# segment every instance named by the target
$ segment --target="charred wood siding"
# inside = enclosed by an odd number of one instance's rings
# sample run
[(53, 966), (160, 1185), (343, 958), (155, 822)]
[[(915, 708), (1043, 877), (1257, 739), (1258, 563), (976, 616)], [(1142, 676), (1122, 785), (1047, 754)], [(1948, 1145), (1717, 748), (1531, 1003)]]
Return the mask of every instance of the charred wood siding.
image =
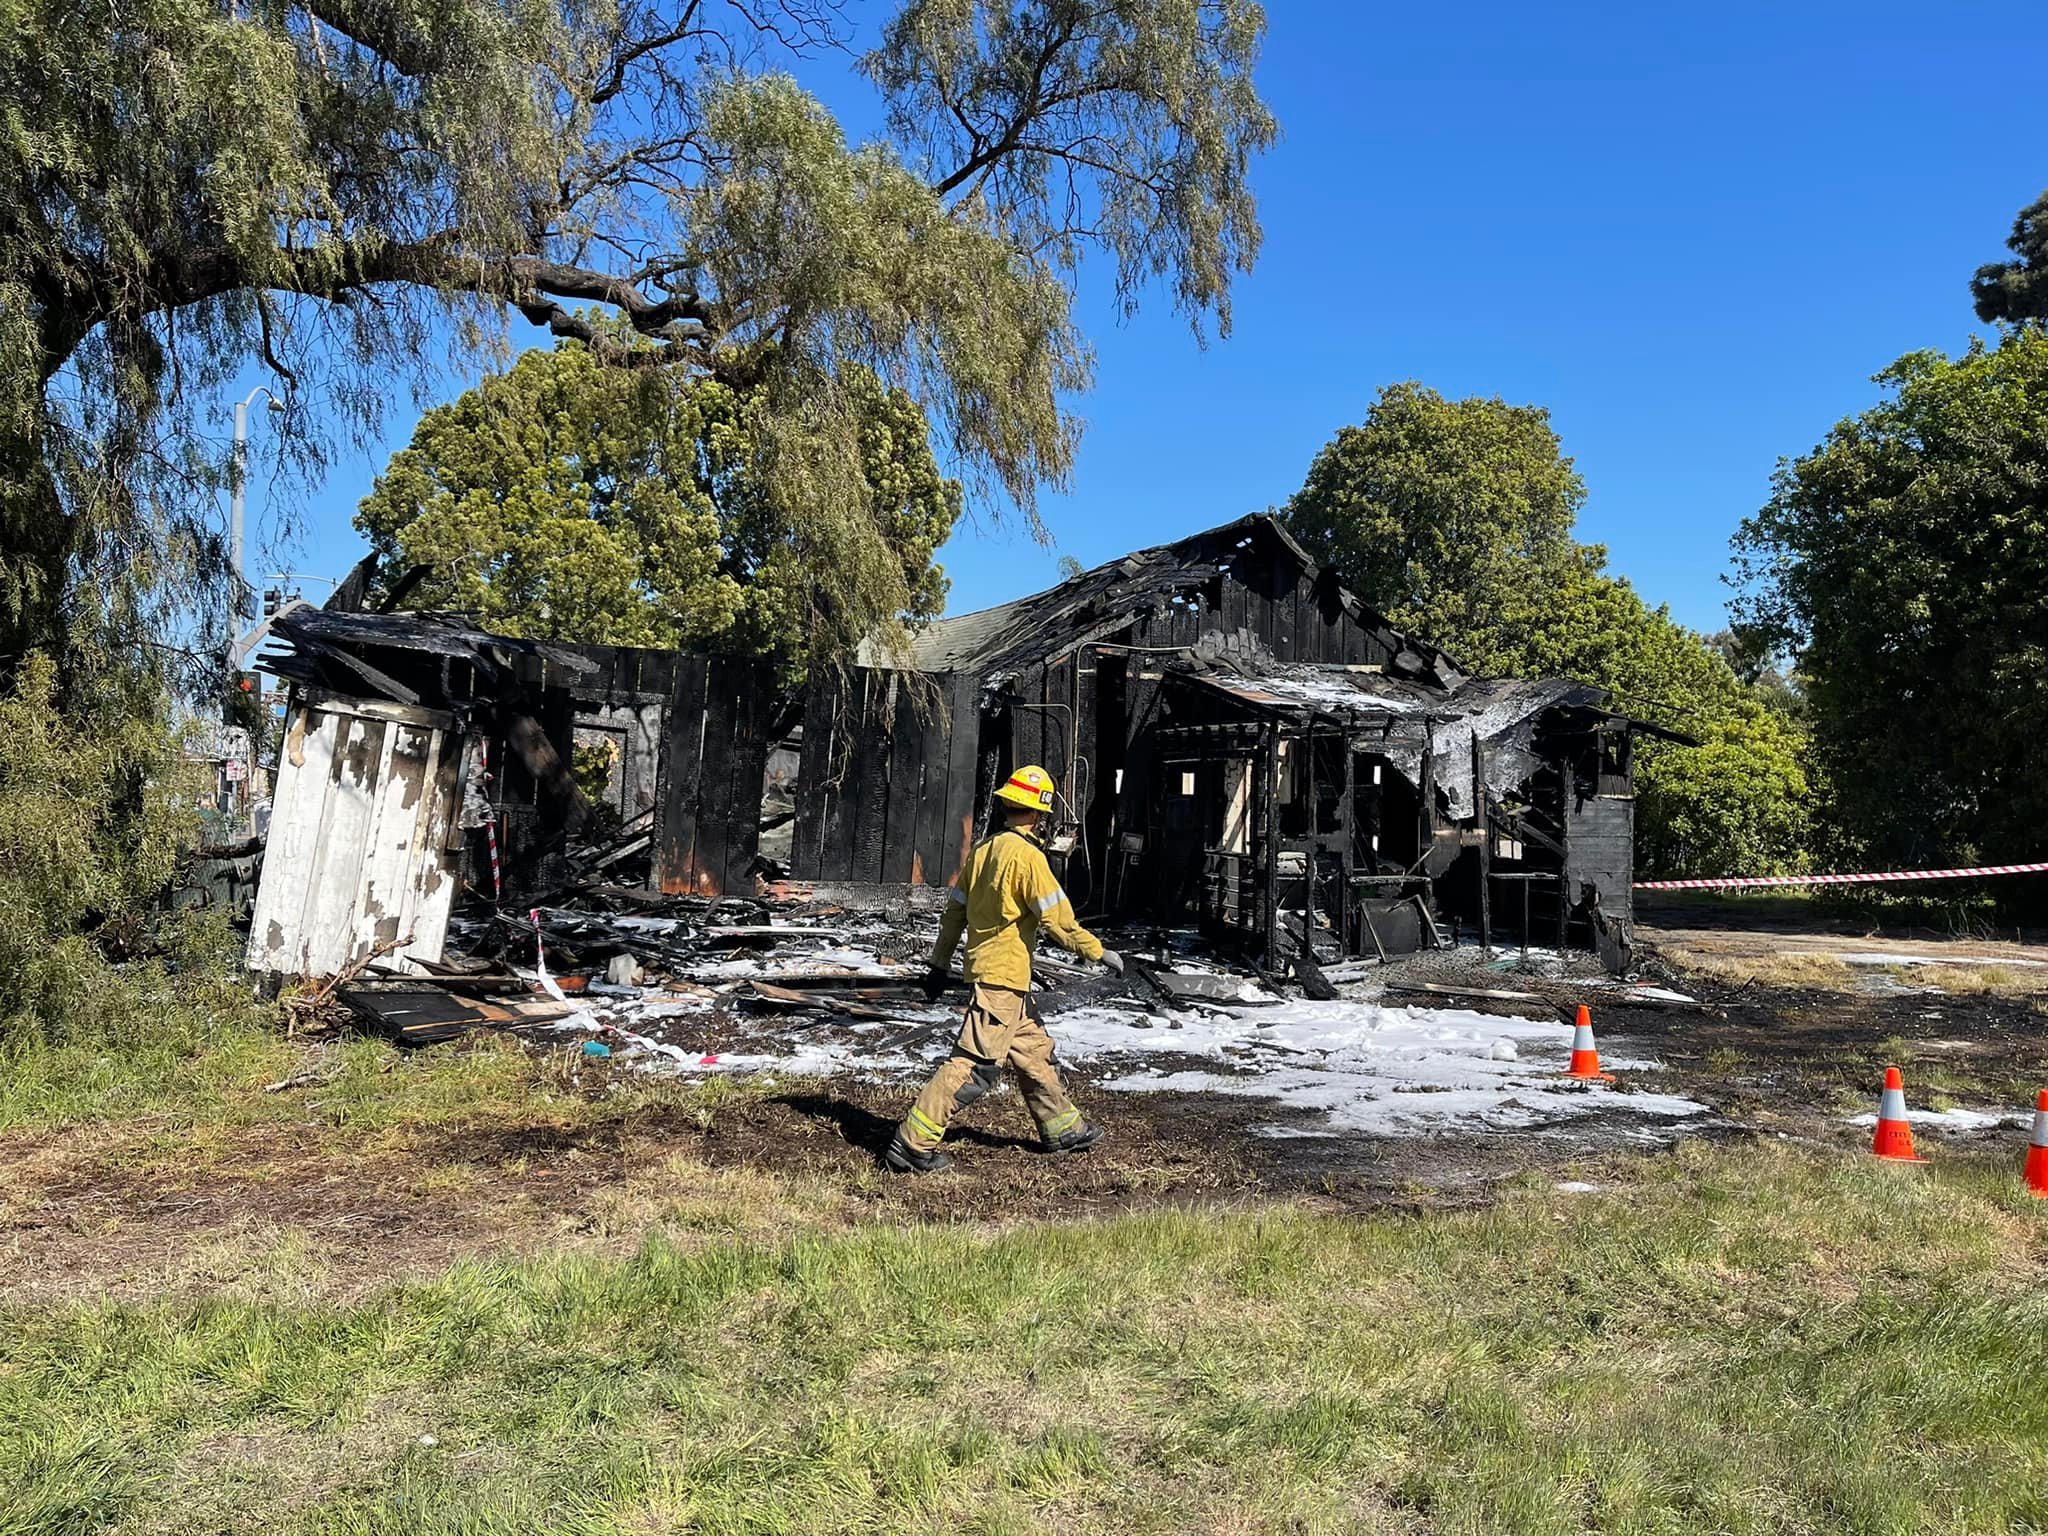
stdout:
[(625, 710), (658, 716), (644, 728), (655, 746), (655, 762), (634, 768), (637, 776), (652, 768), (652, 783), (639, 783), (633, 797), (650, 799), (653, 807), (651, 886), (671, 894), (719, 895), (751, 892), (751, 873), (758, 853), (759, 811), (769, 745), (766, 738), (774, 697), (774, 675), (770, 664), (751, 658), (593, 645), (568, 647), (595, 667), (594, 673), (570, 683), (547, 676), (533, 679), (548, 701), (549, 738), (562, 726), (564, 758), (572, 749), (564, 723), (579, 714)]
[(1229, 568), (1206, 583), (1206, 590), (1186, 601), (1162, 600), (1133, 615), (1128, 629), (1104, 638), (1105, 645), (1193, 649), (1206, 645), (1226, 653), (1261, 653), (1279, 661), (1338, 664), (1389, 669), (1397, 648), (1395, 633), (1361, 621), (1345, 608), (1334, 579), (1325, 574), (1312, 577), (1277, 552), (1272, 562)]
[(804, 738), (792, 849), (793, 876), (828, 883), (941, 884), (950, 879), (964, 858), (984, 786), (978, 784), (979, 683), (970, 673), (928, 674), (857, 668), (812, 682), (805, 701)]
[(741, 657), (675, 655), (662, 658), (674, 665), (654, 829), (653, 882), (665, 892), (716, 895), (751, 890), (751, 870), (758, 852), (759, 810), (766, 765), (768, 721), (772, 699), (772, 674), (767, 664)]
[(1631, 796), (1602, 793), (1583, 798), (1568, 794), (1565, 810), (1565, 873), (1569, 905), (1576, 908), (1587, 885), (1597, 892), (1602, 912), (1624, 923), (1632, 917), (1633, 827), (1634, 802)]

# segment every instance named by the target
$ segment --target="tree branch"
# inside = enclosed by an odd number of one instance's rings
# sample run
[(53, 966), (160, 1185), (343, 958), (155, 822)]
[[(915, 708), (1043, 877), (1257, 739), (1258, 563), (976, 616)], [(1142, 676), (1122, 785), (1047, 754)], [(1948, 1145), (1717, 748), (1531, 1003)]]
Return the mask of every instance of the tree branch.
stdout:
[(417, 80), (451, 63), (447, 50), (434, 46), (417, 28), (408, 27), (403, 10), (388, 0), (303, 0), (307, 13), (366, 52), (374, 54), (402, 73)]
[[(115, 319), (168, 311), (248, 288), (293, 293), (337, 303), (373, 296), (377, 286), (397, 284), (470, 294), (504, 303), (557, 336), (578, 340), (609, 361), (644, 365), (688, 358), (704, 363), (714, 336), (714, 308), (692, 290), (651, 297), (629, 278), (532, 256), (467, 251), (450, 231), (411, 243), (376, 242), (321, 248), (285, 248), (259, 269), (235, 252), (219, 247), (161, 256), (151, 265), (142, 293), (101, 284), (67, 289), (69, 303), (44, 313), (51, 349), (45, 356), (53, 376), (95, 325)], [(657, 348), (635, 347), (564, 307), (556, 299), (601, 304), (616, 310), (636, 334), (667, 344)], [(61, 336), (55, 333), (54, 316), (61, 316)]]
[(616, 98), (625, 87), (630, 67), (643, 57), (663, 50), (700, 32), (695, 24), (703, 0), (688, 0), (674, 26), (664, 31), (641, 37), (622, 45), (614, 54), (601, 82), (592, 89), (587, 103), (593, 107), (601, 106)]
[[(1074, 39), (1075, 21), (1070, 18), (1054, 29), (1041, 49), (1035, 61), (1019, 107), (1001, 133), (977, 152), (970, 153), (961, 166), (933, 186), (941, 196), (949, 193), (988, 169), (1014, 150), (1022, 136), (1044, 108), (1046, 76), (1055, 58)], [(963, 107), (948, 100), (948, 105), (964, 124)]]

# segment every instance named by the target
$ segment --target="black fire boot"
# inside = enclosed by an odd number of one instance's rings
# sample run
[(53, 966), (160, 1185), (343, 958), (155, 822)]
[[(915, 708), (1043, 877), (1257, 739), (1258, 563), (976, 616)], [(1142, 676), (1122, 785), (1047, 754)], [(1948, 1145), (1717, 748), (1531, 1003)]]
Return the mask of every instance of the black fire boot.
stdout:
[(1077, 1124), (1055, 1136), (1047, 1137), (1044, 1144), (1046, 1152), (1056, 1156), (1086, 1151), (1102, 1140), (1104, 1133), (1100, 1127), (1083, 1119)]
[(928, 1174), (944, 1172), (951, 1167), (951, 1159), (936, 1148), (929, 1152), (921, 1152), (911, 1147), (899, 1129), (884, 1154), (885, 1165), (893, 1171), (901, 1173)]

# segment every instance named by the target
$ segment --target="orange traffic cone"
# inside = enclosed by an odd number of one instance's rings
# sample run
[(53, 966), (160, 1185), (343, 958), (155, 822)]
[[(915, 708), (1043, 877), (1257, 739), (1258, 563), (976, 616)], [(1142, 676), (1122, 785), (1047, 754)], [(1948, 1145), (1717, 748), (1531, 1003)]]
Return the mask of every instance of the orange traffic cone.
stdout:
[(1568, 1078), (1586, 1081), (1615, 1081), (1612, 1074), (1602, 1073), (1592, 1028), (1589, 1008), (1583, 1004), (1578, 1007), (1575, 1025), (1572, 1053), (1566, 1074)]
[(1872, 1151), (1880, 1159), (1920, 1163), (1928, 1160), (1915, 1154), (1912, 1135), (1907, 1118), (1901, 1071), (1895, 1067), (1887, 1067)]
[(2037, 1196), (2048, 1197), (2048, 1090), (2042, 1090), (2038, 1096), (2024, 1173), (2026, 1186)]

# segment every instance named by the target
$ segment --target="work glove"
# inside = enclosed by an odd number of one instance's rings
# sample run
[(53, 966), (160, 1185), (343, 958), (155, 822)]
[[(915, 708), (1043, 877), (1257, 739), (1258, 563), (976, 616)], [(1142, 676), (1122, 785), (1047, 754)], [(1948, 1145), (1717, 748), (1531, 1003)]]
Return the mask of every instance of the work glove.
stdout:
[(1116, 951), (1105, 948), (1100, 958), (1102, 964), (1112, 973), (1118, 976), (1124, 975), (1126, 967), (1123, 957)]
[(945, 991), (950, 981), (950, 972), (944, 968), (934, 966), (929, 968), (922, 982), (923, 991), (928, 1000), (937, 1001)]

